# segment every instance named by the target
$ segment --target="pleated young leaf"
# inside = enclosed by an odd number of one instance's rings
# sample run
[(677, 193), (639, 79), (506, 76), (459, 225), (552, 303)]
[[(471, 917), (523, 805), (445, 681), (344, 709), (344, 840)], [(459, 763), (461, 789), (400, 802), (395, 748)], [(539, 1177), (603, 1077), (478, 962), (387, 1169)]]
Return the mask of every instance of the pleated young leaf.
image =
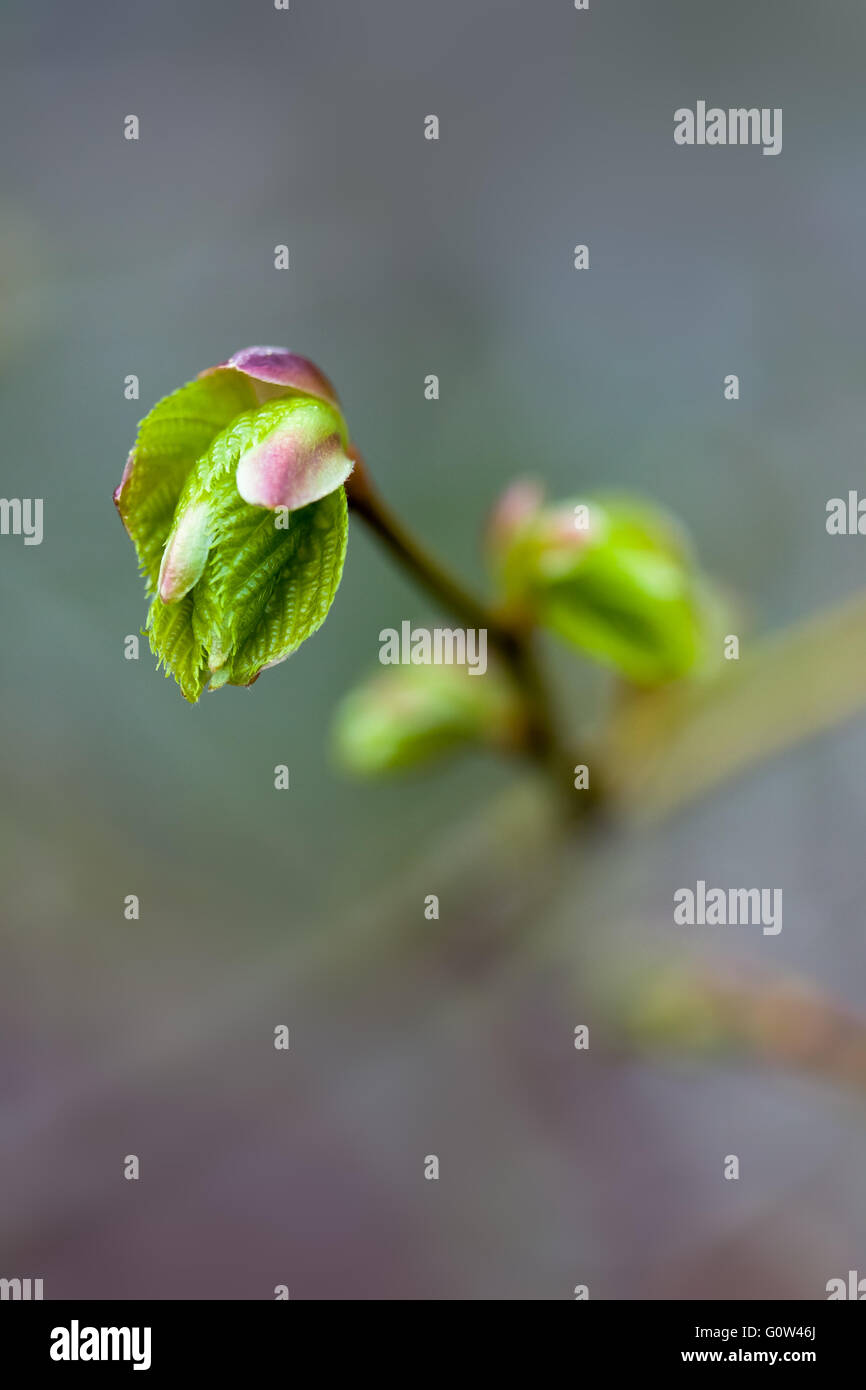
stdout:
[(347, 509), (343, 485), (352, 469), (347, 432), (333, 384), (315, 364), (285, 348), (253, 346), (238, 352), (159, 402), (142, 421), (113, 501), (135, 546), (151, 603), (146, 629), (160, 665), (176, 678), (186, 698), (195, 702), (206, 687), (251, 683), (263, 668), (283, 660), (324, 621), (341, 577), (347, 540)]
[(187, 700), (194, 704), (200, 697), (211, 677), (204, 648), (195, 634), (193, 626), (193, 599), (190, 593), (177, 603), (165, 604), (157, 595), (152, 600), (147, 619), (147, 630), (152, 651), (159, 657), (158, 665), (164, 666), (166, 675), (173, 676)]
[[(344, 425), (336, 409), (323, 401), (297, 396), (266, 403), (237, 417), (213, 441), (189, 473), (178, 499), (161, 563), (149, 629), (152, 650), (189, 699), (196, 700), (206, 685), (249, 685), (263, 669), (285, 659), (322, 624), (333, 601), (342, 574), (348, 533), (344, 480), (353, 465), (344, 452)], [(288, 499), (275, 509), (250, 504), (238, 490), (238, 474), (245, 467), (248, 484)]]

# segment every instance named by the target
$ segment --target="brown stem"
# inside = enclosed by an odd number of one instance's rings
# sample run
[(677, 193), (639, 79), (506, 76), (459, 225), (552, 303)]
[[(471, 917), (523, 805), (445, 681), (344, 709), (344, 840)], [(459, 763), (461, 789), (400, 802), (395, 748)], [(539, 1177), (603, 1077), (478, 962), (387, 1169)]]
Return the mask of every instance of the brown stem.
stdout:
[(582, 798), (573, 794), (570, 777), (571, 757), (559, 737), (547, 684), (534, 653), (531, 634), (527, 629), (508, 622), (469, 592), (428, 553), (389, 508), (376, 489), (358, 450), (354, 448), (350, 451), (356, 465), (345, 486), (349, 506), (374, 532), (397, 561), (443, 606), (471, 628), (485, 630), (521, 696), (526, 718), (523, 752), (546, 770), (567, 803), (570, 813), (575, 815), (582, 804)]

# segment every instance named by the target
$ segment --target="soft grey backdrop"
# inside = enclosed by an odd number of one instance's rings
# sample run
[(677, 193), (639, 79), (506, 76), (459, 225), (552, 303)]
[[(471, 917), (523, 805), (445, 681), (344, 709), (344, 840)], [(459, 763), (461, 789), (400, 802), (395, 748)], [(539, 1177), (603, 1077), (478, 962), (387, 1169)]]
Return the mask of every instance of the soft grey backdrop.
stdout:
[[(263, 0), (42, 4), (5, 0), (0, 26), (2, 126), (0, 205), (0, 494), (45, 498), (44, 545), (0, 537), (2, 860), (0, 1275), (45, 1277), (47, 1297), (269, 1297), (280, 1282), (297, 1298), (567, 1298), (578, 1281), (599, 1297), (817, 1297), (829, 1277), (866, 1266), (863, 1111), (845, 1093), (746, 1061), (709, 1069), (572, 1051), (573, 1024), (602, 1014), (589, 971), (600, 941), (612, 960), (691, 949), (670, 925), (672, 888), (700, 877), (785, 887), (782, 937), (721, 936), (699, 945), (721, 957), (806, 974), (859, 1009), (866, 979), (863, 937), (864, 725), (854, 726), (739, 783), (666, 831), (553, 869), (526, 844), (489, 830), (516, 774), (480, 759), (405, 783), (359, 788), (331, 771), (325, 741), (337, 695), (375, 662), (379, 629), (431, 611), (355, 529), (339, 599), (323, 632), (250, 692), (226, 691), (192, 711), (150, 662), (124, 662), (121, 643), (145, 618), (133, 553), (110, 503), (138, 419), (157, 398), (242, 345), (277, 342), (315, 358), (338, 384), (352, 431), (393, 502), (470, 579), (483, 581), (476, 541), (488, 505), (514, 474), (537, 472), (555, 494), (619, 484), (645, 492), (683, 516), (709, 569), (738, 590), (755, 631), (793, 620), (863, 583), (863, 540), (825, 537), (824, 503), (863, 480), (866, 10), (856, 1), (597, 1), (582, 15), (566, 0), (294, 0), (287, 14)], [(784, 151), (676, 149), (672, 111), (697, 102), (784, 107)], [(741, 1155), (741, 1184), (721, 1182), (722, 1156)], [(443, 922), (424, 922), (423, 895), (442, 893)], [(573, 272), (574, 243), (590, 243), (591, 271)], [(291, 765), (291, 793), (272, 790), (276, 762)], [(722, 400), (725, 373), (740, 373), (741, 402)], [(278, 1022), (293, 1029), (288, 1056), (270, 1045)], [(141, 1182), (122, 1181), (125, 1154), (141, 1156)], [(123, 896), (141, 896), (141, 922), (123, 921)], [(273, 246), (290, 245), (292, 270), (273, 271)], [(441, 375), (441, 402), (423, 400), (426, 373)], [(421, 1178), (426, 1153), (442, 1161), (439, 1185)], [(125, 114), (141, 117), (140, 142), (122, 140)], [(122, 398), (128, 372), (141, 376), (141, 403)], [(439, 143), (421, 138), (428, 112), (441, 118)]]

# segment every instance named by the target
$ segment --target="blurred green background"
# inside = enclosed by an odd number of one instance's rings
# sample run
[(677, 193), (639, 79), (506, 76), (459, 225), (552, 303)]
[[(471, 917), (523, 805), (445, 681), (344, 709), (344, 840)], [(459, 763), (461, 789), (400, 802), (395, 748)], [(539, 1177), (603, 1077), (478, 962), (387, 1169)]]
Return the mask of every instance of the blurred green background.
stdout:
[[(477, 540), (488, 507), (514, 475), (537, 473), (554, 496), (616, 486), (643, 492), (684, 518), (706, 567), (739, 595), (755, 632), (793, 621), (863, 584), (863, 539), (828, 539), (823, 508), (862, 479), (866, 198), (862, 85), (866, 14), (857, 0), (594, 5), (582, 15), (566, 0), (296, 0), (288, 14), (233, 0), (34, 6), (7, 0), (1, 18), (3, 132), (0, 198), (0, 404), (3, 496), (45, 498), (44, 544), (0, 537), (2, 848), (0, 1275), (45, 1278), (45, 1297), (269, 1298), (284, 1283), (294, 1298), (549, 1299), (588, 1283), (591, 1297), (822, 1298), (826, 1281), (866, 1262), (863, 1098), (832, 1079), (773, 1065), (773, 1045), (710, 1056), (622, 1044), (624, 1024), (649, 1008), (656, 970), (803, 978), (858, 1015), (865, 988), (863, 722), (758, 771), (653, 833), (553, 852), (535, 789), (513, 768), (480, 758), (386, 785), (354, 785), (333, 772), (326, 745), (337, 698), (376, 664), (379, 630), (433, 612), (355, 526), (340, 595), (323, 631), (249, 691), (225, 690), (191, 710), (149, 658), (125, 662), (122, 643), (146, 615), (132, 549), (110, 502), (139, 419), (157, 398), (247, 343), (280, 343), (317, 361), (338, 385), (351, 430), (390, 501), (468, 580), (484, 582)], [(783, 933), (673, 928), (672, 892), (696, 880), (784, 887)], [(697, 102), (784, 108), (784, 151), (676, 149), (672, 111)], [(598, 680), (570, 675), (562, 706), (576, 723)], [(722, 378), (740, 374), (742, 400), (724, 402)], [(590, 244), (591, 270), (572, 270), (575, 243)], [(727, 1153), (740, 1155), (740, 1183), (721, 1180)], [(701, 989), (684, 985), (686, 1011), (702, 1018)], [(273, 790), (276, 763), (291, 767), (291, 791)], [(592, 1027), (588, 1054), (571, 1045), (577, 1023)], [(290, 245), (291, 270), (273, 270), (275, 244)], [(440, 375), (441, 401), (424, 401), (424, 376)], [(809, 1031), (811, 1014), (795, 1007), (784, 1026)], [(436, 1153), (441, 1181), (423, 1181), (424, 1155)], [(278, 1023), (292, 1029), (288, 1054), (271, 1045)], [(439, 143), (422, 139), (428, 112), (441, 119)], [(123, 399), (126, 374), (140, 376), (141, 401)], [(122, 1179), (128, 1153), (140, 1156), (141, 1181)], [(122, 139), (127, 113), (142, 122), (137, 144)], [(441, 920), (423, 918), (428, 893), (441, 895)], [(141, 920), (123, 920), (128, 893), (140, 896)]]

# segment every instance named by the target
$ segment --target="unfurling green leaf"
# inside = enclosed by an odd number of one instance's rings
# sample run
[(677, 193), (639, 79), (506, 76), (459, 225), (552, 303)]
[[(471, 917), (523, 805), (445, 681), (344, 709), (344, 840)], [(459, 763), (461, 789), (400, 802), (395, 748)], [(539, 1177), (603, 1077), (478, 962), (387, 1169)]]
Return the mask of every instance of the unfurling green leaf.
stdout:
[(348, 531), (346, 496), (342, 488), (292, 515), (288, 530), (275, 529), (273, 514), (260, 511), (243, 526), (237, 523), (230, 535), (237, 548), (223, 541), (210, 552), (213, 558), (198, 583), (180, 599), (167, 604), (157, 595), (152, 601), (148, 624), (152, 650), (168, 673), (174, 676), (188, 700), (195, 702), (207, 686), (250, 685), (263, 670), (284, 660), (321, 626), (335, 597), (345, 559)]
[(140, 424), (137, 438), (115, 498), (122, 520), (137, 549), (141, 569), (146, 578), (149, 593), (155, 592), (161, 557), (182, 488), (197, 459), (207, 450), (213, 439), (241, 413), (256, 403), (249, 379), (236, 372), (199, 378), (160, 401)]
[(352, 468), (345, 425), (330, 382), (310, 363), (280, 349), (248, 349), (161, 401), (143, 421), (114, 500), (136, 548), (152, 599), (147, 625), (152, 650), (188, 700), (195, 702), (207, 686), (250, 685), (260, 671), (285, 659), (323, 623), (340, 582), (347, 544), (347, 508), (343, 485)]
[(336, 759), (347, 770), (358, 775), (373, 775), (411, 768), (473, 744), (510, 750), (519, 744), (524, 714), (510, 684), (492, 664), (483, 676), (472, 676), (465, 667), (436, 665), (406, 666), (386, 668), (345, 696), (336, 713), (333, 736)]
[(687, 543), (673, 520), (655, 506), (625, 497), (598, 497), (543, 507), (539, 497), (525, 488), (508, 493), (497, 511), (491, 531), (491, 548), (496, 571), (509, 603), (590, 656), (613, 667), (637, 684), (652, 685), (679, 678), (698, 669), (705, 656), (709, 611), (707, 586), (695, 569)]

